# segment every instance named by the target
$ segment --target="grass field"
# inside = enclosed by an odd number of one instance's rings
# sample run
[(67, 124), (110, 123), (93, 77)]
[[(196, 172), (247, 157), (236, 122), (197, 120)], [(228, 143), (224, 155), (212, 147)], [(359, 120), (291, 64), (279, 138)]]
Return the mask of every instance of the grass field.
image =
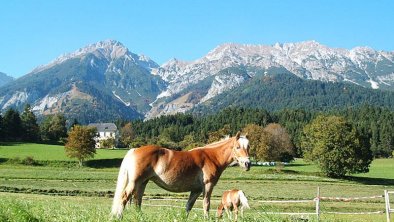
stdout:
[[(76, 161), (70, 161), (64, 154), (64, 148), (60, 146), (33, 144), (2, 144), (0, 148), (0, 221), (109, 221), (109, 212), (118, 171), (118, 165), (126, 150), (98, 150), (97, 155), (84, 167), (78, 167)], [(306, 199), (311, 200), (316, 196), (317, 186), (321, 191), (321, 196), (352, 197), (382, 195), (385, 189), (394, 190), (394, 159), (378, 159), (373, 161), (369, 173), (354, 175), (345, 179), (334, 179), (323, 177), (315, 165), (308, 164), (299, 159), (290, 165), (278, 172), (275, 167), (252, 167), (249, 172), (245, 172), (237, 167), (230, 167), (223, 174), (214, 190), (212, 198), (211, 216), (214, 221), (214, 210), (217, 206), (220, 195), (226, 189), (238, 188), (244, 190), (249, 200), (252, 209), (245, 211), (245, 217), (242, 221), (300, 221), (305, 218), (315, 222), (315, 216), (281, 216), (268, 214), (265, 212), (314, 212), (314, 202), (306, 203), (265, 203), (259, 201), (270, 200), (293, 200)], [(159, 188), (154, 183), (149, 183), (146, 190), (141, 214), (131, 207), (125, 211), (125, 215), (122, 221), (185, 221), (183, 206), (188, 193), (171, 193)], [(320, 221), (385, 221), (385, 214), (371, 215), (334, 215), (326, 213), (331, 211), (349, 212), (384, 211), (384, 203), (383, 198), (363, 201), (346, 202), (322, 201), (321, 206), (322, 215)], [(202, 202), (200, 197), (187, 221), (202, 221)], [(23, 159), (30, 156), (42, 164), (26, 165), (9, 161), (11, 159)], [(182, 200), (167, 200), (169, 198)], [(170, 207), (156, 205), (170, 205)]]

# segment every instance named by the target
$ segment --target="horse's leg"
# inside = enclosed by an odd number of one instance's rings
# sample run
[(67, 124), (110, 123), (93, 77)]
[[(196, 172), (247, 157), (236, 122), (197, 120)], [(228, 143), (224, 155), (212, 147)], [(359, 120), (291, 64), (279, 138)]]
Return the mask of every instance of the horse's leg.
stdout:
[(192, 191), (189, 196), (189, 198), (186, 204), (186, 207), (187, 217), (189, 213), (194, 205), (195, 202), (202, 192), (200, 191), (194, 192), (196, 191)]
[(217, 210), (217, 217), (218, 219), (222, 218), (224, 206), (223, 203), (220, 203)]
[(235, 215), (234, 218), (235, 216), (235, 221), (237, 221), (238, 215), (238, 206), (236, 205), (234, 205), (234, 207), (233, 211)]
[(132, 197), (133, 193), (134, 193), (135, 185), (134, 181), (130, 181), (127, 185), (124, 191), (124, 192), (122, 199), (122, 204), (124, 208), (126, 204), (128, 203), (126, 202), (129, 202)]
[(205, 184), (204, 195), (203, 205), (204, 211), (204, 217), (205, 219), (209, 219), (210, 200), (211, 195), (213, 190), (214, 185), (211, 183), (207, 183), (209, 184)]
[(239, 203), (233, 200), (232, 202), (234, 215), (235, 219), (235, 221), (237, 221), (238, 215), (238, 211)]
[(225, 207), (225, 209), (227, 216), (229, 220), (232, 220), (231, 212), (228, 207)]
[(140, 210), (141, 209), (142, 199), (146, 186), (149, 181), (150, 180), (147, 180), (143, 182), (136, 183), (134, 195), (134, 203), (138, 210)]

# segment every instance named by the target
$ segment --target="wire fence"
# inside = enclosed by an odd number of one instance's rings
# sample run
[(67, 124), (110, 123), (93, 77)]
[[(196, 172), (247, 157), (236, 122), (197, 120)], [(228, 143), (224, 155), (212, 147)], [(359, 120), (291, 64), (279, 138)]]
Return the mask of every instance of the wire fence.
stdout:
[[(318, 186), (317, 190), (317, 194), (314, 199), (292, 200), (261, 200), (256, 202), (263, 203), (288, 203), (292, 204), (303, 203), (315, 203), (315, 212), (264, 212), (264, 214), (290, 215), (315, 215), (318, 221), (320, 220), (320, 216), (323, 214), (351, 215), (365, 215), (382, 214), (386, 213), (387, 222), (391, 222), (390, 214), (394, 213), (394, 209), (391, 209), (389, 195), (394, 193), (393, 191), (384, 190), (384, 195), (379, 195), (359, 197), (328, 197), (320, 196), (320, 189)], [(363, 201), (373, 199), (379, 199), (384, 198), (385, 205), (385, 209), (377, 211), (355, 212), (321, 211), (321, 201), (337, 201), (344, 202), (359, 201)], [(150, 198), (144, 198), (144, 200), (151, 201), (165, 201), (169, 202), (170, 201), (186, 203), (187, 201), (186, 199), (164, 198), (160, 199)], [(170, 204), (156, 204), (146, 203), (145, 206), (158, 207), (184, 208), (186, 206), (181, 206)], [(211, 201), (221, 201), (218, 199), (211, 199)], [(203, 208), (197, 208), (192, 209), (199, 210), (203, 210)], [(201, 201), (200, 199), (196, 201)]]

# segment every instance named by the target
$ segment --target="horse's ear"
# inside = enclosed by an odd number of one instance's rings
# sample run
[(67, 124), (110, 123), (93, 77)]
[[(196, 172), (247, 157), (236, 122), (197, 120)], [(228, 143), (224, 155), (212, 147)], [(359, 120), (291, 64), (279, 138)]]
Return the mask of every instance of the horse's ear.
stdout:
[(245, 133), (244, 137), (245, 135), (245, 138), (249, 139), (248, 138), (248, 133)]
[(235, 137), (236, 137), (237, 141), (240, 137), (240, 133), (241, 135), (240, 131), (238, 131)]

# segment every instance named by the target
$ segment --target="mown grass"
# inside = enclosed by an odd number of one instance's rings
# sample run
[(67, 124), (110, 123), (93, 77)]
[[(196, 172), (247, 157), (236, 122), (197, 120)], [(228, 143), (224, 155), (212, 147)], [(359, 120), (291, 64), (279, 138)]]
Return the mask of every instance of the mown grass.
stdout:
[[(64, 156), (64, 148), (60, 146), (33, 144), (1, 144), (0, 150), (0, 179), (0, 221), (110, 221), (108, 216), (111, 205), (111, 198), (115, 187), (119, 164), (127, 150), (98, 150), (98, 154), (84, 167), (78, 167), (73, 161), (66, 165), (70, 160)], [(264, 200), (293, 200), (306, 199), (311, 200), (316, 196), (317, 186), (321, 191), (321, 196), (352, 197), (382, 195), (384, 189), (394, 190), (394, 159), (379, 159), (373, 161), (369, 173), (356, 175), (343, 179), (334, 179), (323, 177), (315, 165), (306, 163), (298, 158), (295, 162), (281, 169), (274, 167), (252, 167), (249, 172), (242, 171), (239, 167), (230, 167), (223, 174), (214, 190), (212, 197), (212, 210), (216, 208), (221, 194), (224, 190), (236, 188), (244, 190), (249, 199), (252, 209), (245, 212), (245, 217), (243, 221), (303, 221), (301, 216), (281, 216), (268, 214), (265, 212), (314, 212), (314, 203), (263, 203)], [(183, 206), (188, 195), (187, 193), (170, 193), (158, 187), (153, 183), (149, 183), (146, 190), (143, 204), (142, 213), (138, 213), (132, 207), (126, 210), (123, 221), (185, 221)], [(366, 201), (346, 202), (322, 201), (321, 206), (323, 212), (339, 211), (344, 212), (379, 211), (384, 209), (383, 199), (374, 199)], [(332, 215), (323, 213), (321, 221), (385, 221), (385, 215)], [(201, 196), (186, 221), (203, 221)], [(25, 165), (7, 161), (13, 158), (23, 158), (30, 156), (42, 165)], [(315, 221), (315, 216), (303, 216), (311, 221)], [(167, 198), (183, 199), (180, 201), (168, 201)], [(150, 205), (170, 205), (173, 207), (159, 207)], [(152, 198), (164, 200), (152, 200)], [(212, 211), (212, 222), (214, 211)]]
[[(41, 144), (31, 143), (0, 143), (0, 158), (11, 159), (17, 158), (22, 159), (27, 157), (31, 157), (36, 160), (43, 161), (70, 161), (72, 160), (65, 155), (64, 146), (58, 145)], [(111, 150), (103, 149), (97, 149), (94, 159), (122, 159), (128, 150), (120, 149)]]

